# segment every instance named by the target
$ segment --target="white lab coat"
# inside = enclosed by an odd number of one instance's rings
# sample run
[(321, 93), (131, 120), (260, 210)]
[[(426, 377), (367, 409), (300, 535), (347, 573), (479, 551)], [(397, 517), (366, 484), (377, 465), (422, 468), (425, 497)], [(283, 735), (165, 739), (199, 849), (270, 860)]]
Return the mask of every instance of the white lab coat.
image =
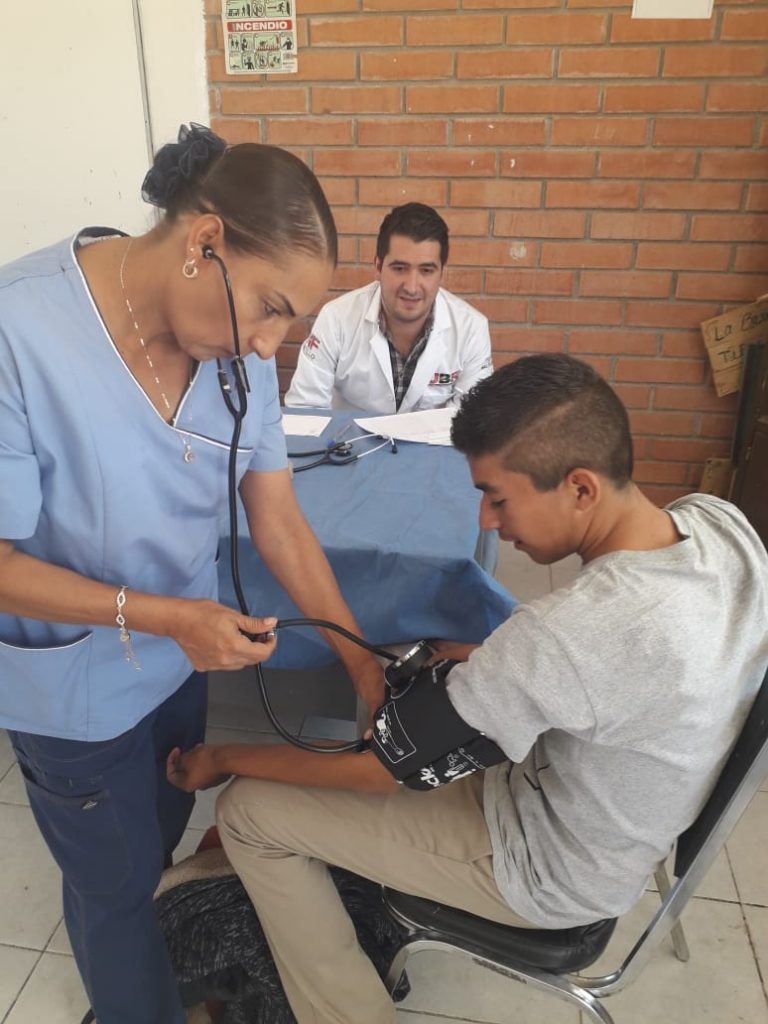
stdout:
[(297, 367), (285, 399), (286, 406), (351, 408), (368, 412), (388, 414), (457, 405), (466, 391), (477, 381), (492, 372), (491, 345), (487, 319), (467, 303), (443, 289), (439, 290), (435, 300), (433, 328), (399, 409), (395, 409), (395, 397), (388, 343), (379, 326), (381, 296), (378, 281), (328, 302), (318, 314), (312, 332), (301, 347)]

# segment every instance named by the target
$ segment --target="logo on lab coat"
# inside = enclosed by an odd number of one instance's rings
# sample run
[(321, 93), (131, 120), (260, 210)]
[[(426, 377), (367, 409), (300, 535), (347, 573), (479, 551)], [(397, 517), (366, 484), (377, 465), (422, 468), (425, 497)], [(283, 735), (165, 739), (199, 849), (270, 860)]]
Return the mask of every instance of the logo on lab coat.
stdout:
[(435, 372), (429, 382), (429, 386), (442, 386), (455, 384), (458, 379), (460, 373), (458, 370), (450, 373)]
[(315, 360), (315, 350), (320, 349), (320, 340), (313, 334), (311, 334), (306, 340), (303, 347), (305, 355), (311, 360)]

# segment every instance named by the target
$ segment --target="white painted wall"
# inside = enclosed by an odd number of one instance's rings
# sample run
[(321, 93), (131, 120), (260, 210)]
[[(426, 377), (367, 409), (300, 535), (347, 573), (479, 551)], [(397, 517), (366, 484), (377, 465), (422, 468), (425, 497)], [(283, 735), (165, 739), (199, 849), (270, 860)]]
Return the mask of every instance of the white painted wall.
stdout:
[[(18, 2), (0, 4), (0, 158), (2, 162), (0, 201), (0, 263), (62, 238), (85, 224), (108, 224), (135, 233), (152, 224), (153, 211), (139, 199), (140, 185), (150, 161), (149, 137), (156, 148), (175, 136), (180, 121), (208, 121), (202, 0), (77, 0), (72, 4), (54, 0), (38, 0), (31, 16), (28, 6)], [(144, 46), (143, 62), (146, 73), (146, 104), (142, 86), (142, 54), (137, 41), (136, 17), (140, 18)]]

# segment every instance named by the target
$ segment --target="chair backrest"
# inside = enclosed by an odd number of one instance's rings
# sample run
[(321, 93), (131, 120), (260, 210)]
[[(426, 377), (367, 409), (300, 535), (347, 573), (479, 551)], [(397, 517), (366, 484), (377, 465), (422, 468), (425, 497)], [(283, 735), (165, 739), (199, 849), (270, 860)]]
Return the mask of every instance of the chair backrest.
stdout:
[(716, 786), (696, 820), (678, 839), (674, 872), (679, 879), (687, 872), (705, 843), (725, 825), (726, 831), (725, 840), (765, 775), (767, 767), (761, 767), (761, 756), (768, 740), (768, 672), (766, 672), (761, 687), (740, 733), (726, 762)]

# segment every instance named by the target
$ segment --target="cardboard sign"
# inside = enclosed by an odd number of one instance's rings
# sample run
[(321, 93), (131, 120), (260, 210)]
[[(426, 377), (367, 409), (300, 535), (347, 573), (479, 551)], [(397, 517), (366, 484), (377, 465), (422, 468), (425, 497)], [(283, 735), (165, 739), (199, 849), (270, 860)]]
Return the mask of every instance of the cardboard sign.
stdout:
[(701, 323), (701, 329), (713, 371), (714, 385), (719, 397), (739, 391), (742, 365), (742, 345), (768, 340), (768, 296), (763, 296), (752, 304), (740, 306)]

